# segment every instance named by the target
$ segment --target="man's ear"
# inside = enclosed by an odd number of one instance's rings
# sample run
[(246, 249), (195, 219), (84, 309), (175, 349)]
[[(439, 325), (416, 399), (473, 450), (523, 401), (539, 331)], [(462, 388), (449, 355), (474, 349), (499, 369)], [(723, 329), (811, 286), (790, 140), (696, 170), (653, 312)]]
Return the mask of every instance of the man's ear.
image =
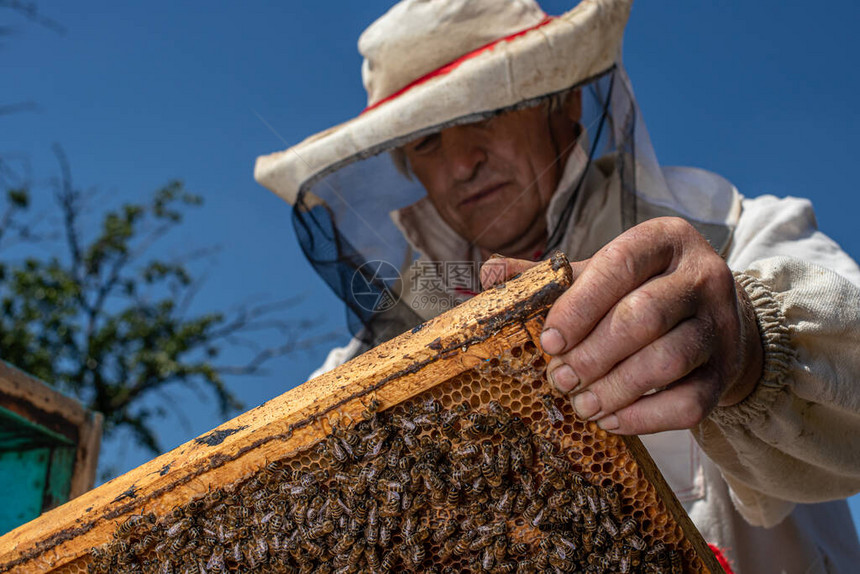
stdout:
[(568, 150), (572, 147), (573, 143), (580, 135), (582, 129), (580, 123), (582, 108), (581, 89), (574, 89), (565, 95), (560, 107), (555, 109), (550, 115), (550, 127), (554, 141), (558, 146), (558, 150)]
[(581, 89), (574, 89), (567, 94), (563, 105), (567, 118), (576, 124), (580, 122), (582, 113), (582, 98)]

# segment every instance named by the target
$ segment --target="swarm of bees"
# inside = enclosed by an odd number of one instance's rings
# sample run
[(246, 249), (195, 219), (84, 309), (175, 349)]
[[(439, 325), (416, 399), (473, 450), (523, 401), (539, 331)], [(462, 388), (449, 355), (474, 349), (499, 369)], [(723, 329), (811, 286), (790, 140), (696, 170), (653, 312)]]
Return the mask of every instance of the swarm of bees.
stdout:
[[(227, 572), (386, 573), (399, 571), (517, 573), (554, 572), (676, 574), (682, 571), (680, 552), (645, 538), (615, 489), (593, 484), (575, 470), (575, 453), (563, 453), (553, 441), (535, 432), (496, 401), (477, 411), (464, 404), (449, 410), (433, 399), (410, 407), (401, 405), (381, 413), (373, 400), (358, 423), (334, 427), (325, 440), (316, 445), (317, 464), (293, 470), (287, 460), (268, 463), (259, 473), (227, 489), (214, 490), (159, 519), (154, 515), (136, 515), (119, 525), (111, 542), (91, 550), (90, 572), (197, 574)], [(550, 397), (543, 399), (549, 421), (560, 416)]]

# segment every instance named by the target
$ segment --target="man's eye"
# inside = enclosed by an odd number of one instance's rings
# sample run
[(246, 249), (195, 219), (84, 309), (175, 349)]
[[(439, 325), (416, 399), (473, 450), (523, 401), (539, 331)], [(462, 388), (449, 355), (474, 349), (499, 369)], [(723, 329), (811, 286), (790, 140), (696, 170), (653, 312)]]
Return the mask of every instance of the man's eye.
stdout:
[(430, 151), (434, 148), (437, 143), (439, 139), (439, 134), (429, 134), (413, 142), (411, 146), (413, 151), (421, 153)]

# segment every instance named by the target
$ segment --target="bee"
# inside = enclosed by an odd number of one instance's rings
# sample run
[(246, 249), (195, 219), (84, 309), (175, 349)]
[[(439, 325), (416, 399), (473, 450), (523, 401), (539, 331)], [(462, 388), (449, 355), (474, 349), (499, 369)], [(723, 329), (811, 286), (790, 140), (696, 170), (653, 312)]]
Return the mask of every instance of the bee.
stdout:
[(563, 572), (571, 572), (575, 570), (576, 565), (573, 558), (563, 558), (556, 553), (551, 553), (546, 556), (548, 561), (554, 568)]
[(604, 571), (609, 571), (611, 568), (611, 563), (607, 557), (600, 554), (593, 553), (589, 555), (587, 560), (589, 564), (596, 566), (599, 570)]
[(550, 480), (543, 480), (538, 487), (536, 496), (540, 498), (546, 499), (552, 494), (554, 490), (554, 486)]
[(306, 518), (309, 505), (309, 501), (298, 499), (294, 504), (291, 510), (291, 514), (294, 521), (297, 525), (301, 526), (306, 523)]
[(362, 413), (362, 417), (366, 420), (371, 420), (376, 414), (379, 410), (381, 406), (381, 402), (375, 398), (372, 398), (369, 403), (370, 404), (364, 405), (365, 409)]
[[(374, 459), (380, 455), (384, 451), (385, 441), (387, 437), (380, 436), (373, 439), (367, 443), (364, 457)], [(387, 462), (385, 459), (381, 459), (385, 462)]]
[(608, 503), (610, 508), (610, 512), (617, 521), (623, 522), (622, 516), (622, 512), (621, 499), (619, 494), (614, 490), (608, 490), (606, 494), (606, 499)]
[(402, 483), (392, 480), (380, 480), (377, 484), (382, 487), (388, 492), (394, 492), (398, 494), (403, 494), (404, 490)]
[(550, 539), (554, 546), (555, 551), (562, 557), (573, 556), (576, 552), (578, 548), (577, 544), (573, 540), (558, 533), (555, 532), (550, 535)]
[(592, 542), (594, 547), (602, 549), (608, 546), (610, 541), (609, 537), (605, 530), (599, 529), (593, 534)]
[(612, 538), (617, 538), (619, 534), (619, 528), (612, 517), (608, 515), (603, 515), (601, 519), (600, 523), (604, 531)]
[(575, 473), (575, 468), (573, 464), (567, 459), (562, 457), (556, 456), (546, 456), (547, 460), (558, 472), (566, 474), (571, 474)]
[(420, 493), (414, 496), (412, 500), (411, 508), (412, 512), (416, 512), (421, 509), (427, 506), (429, 502), (428, 498), (425, 493)]
[(365, 503), (364, 499), (359, 499), (355, 501), (353, 508), (352, 506), (353, 517), (358, 523), (362, 524), (366, 522), (367, 517), (369, 510), (366, 503)]
[(457, 435), (457, 424), (459, 421), (459, 415), (452, 411), (445, 411), (441, 417), (441, 430), (448, 438), (455, 438)]
[(516, 497), (512, 511), (513, 514), (518, 515), (523, 514), (523, 513), (530, 503), (531, 499), (523, 490), (517, 493)]
[(618, 570), (620, 574), (630, 574), (632, 566), (632, 561), (631, 556), (629, 552), (622, 552), (617, 561), (618, 566)]
[(629, 546), (635, 550), (640, 551), (646, 551), (647, 546), (643, 538), (637, 534), (631, 534), (626, 537), (626, 541)]
[(418, 544), (411, 545), (405, 544), (401, 550), (401, 555), (404, 560), (410, 562), (414, 567), (418, 567), (424, 560), (426, 556), (426, 550), (422, 545)]
[(342, 554), (351, 548), (354, 543), (355, 545), (355, 536), (354, 536), (348, 532), (344, 532), (340, 537), (332, 548), (331, 551), (332, 554)]
[(497, 563), (494, 572), (497, 572), (501, 574), (511, 574), (515, 573), (518, 569), (518, 564), (514, 562), (508, 561), (503, 562), (497, 559)]
[(532, 443), (528, 437), (521, 437), (519, 441), (516, 443), (527, 465), (531, 466), (534, 456), (534, 451)]
[(365, 538), (368, 544), (372, 546), (375, 545), (378, 540), (379, 531), (378, 518), (378, 510), (375, 500), (371, 505), (367, 515), (367, 523), (365, 529)]
[(487, 485), (486, 481), (483, 476), (479, 476), (470, 483), (463, 485), (463, 489), (466, 494), (474, 499), (480, 495), (485, 491)]
[(493, 536), (488, 532), (481, 535), (477, 535), (477, 532), (472, 532), (477, 536), (471, 540), (468, 546), (469, 550), (474, 552), (489, 547), (493, 541)]
[(379, 546), (384, 547), (388, 547), (390, 544), (392, 539), (394, 527), (389, 519), (385, 519), (379, 528)]
[(491, 400), (487, 405), (487, 410), (492, 414), (499, 420), (503, 418), (509, 419), (510, 416), (507, 410), (496, 400)]
[(181, 532), (188, 529), (192, 523), (189, 518), (183, 518), (174, 523), (167, 529), (166, 534), (168, 538), (174, 538)]
[(400, 415), (392, 415), (392, 422), (407, 434), (412, 434), (416, 433), (419, 429), (419, 425), (415, 420), (411, 420), (407, 418)]
[(241, 564), (243, 561), (243, 554), (241, 548), (241, 544), (238, 540), (232, 546), (230, 555), (233, 561), (233, 562)]
[(459, 501), (462, 488), (461, 488), (460, 484), (452, 482), (448, 486), (445, 499), (447, 504), (453, 506), (457, 505)]
[(526, 471), (526, 459), (521, 448), (517, 445), (512, 445), (510, 449), (510, 467), (514, 474), (519, 475)]
[(184, 567), (182, 571), (183, 574), (198, 574), (200, 571), (200, 562), (187, 554), (183, 560), (183, 565)]
[(550, 495), (547, 499), (547, 505), (552, 510), (557, 510), (567, 506), (572, 502), (573, 498), (569, 490), (561, 490)]
[(332, 456), (337, 463), (345, 463), (353, 458), (353, 452), (351, 447), (342, 439), (334, 435), (329, 435), (327, 442), (327, 447)]
[(510, 443), (503, 441), (498, 446), (496, 459), (495, 463), (498, 473), (503, 476), (507, 475), (511, 467), (511, 450)]
[(535, 561), (527, 559), (518, 561), (516, 572), (518, 574), (531, 574), (538, 571), (538, 569)]
[(533, 437), (533, 441), (538, 451), (542, 457), (553, 455), (555, 454), (556, 447), (553, 443), (541, 435), (535, 434)]
[(498, 499), (495, 505), (495, 508), (498, 513), (506, 517), (511, 515), (518, 492), (516, 488), (511, 487), (504, 491), (504, 492)]
[(397, 556), (400, 552), (396, 549), (391, 549), (383, 555), (381, 564), (381, 568), (383, 572), (389, 572), (394, 569), (397, 563)]
[(362, 540), (358, 540), (352, 547), (348, 555), (347, 560), (347, 565), (352, 566), (358, 566), (360, 560), (366, 549), (366, 545)]
[(583, 509), (582, 514), (583, 522), (586, 530), (592, 533), (596, 531), (598, 524), (594, 514), (588, 509)]
[(600, 511), (599, 496), (598, 498), (597, 490), (592, 486), (587, 486), (582, 490), (586, 499), (589, 508), (593, 514), (598, 514)]
[(455, 548), (458, 546), (459, 542), (458, 538), (448, 538), (444, 542), (440, 551), (439, 552), (439, 557), (442, 562), (447, 562), (451, 557), (454, 553)]
[(423, 474), (425, 484), (431, 492), (433, 500), (438, 502), (445, 499), (446, 495), (446, 489), (444, 481), (428, 467), (425, 470)]
[(493, 553), (491, 548), (488, 545), (484, 550), (482, 556), (481, 565), (484, 571), (489, 571), (493, 568), (495, 561), (495, 556)]
[(130, 516), (129, 518), (120, 525), (117, 532), (122, 537), (126, 538), (130, 536), (133, 530), (134, 530), (139, 526), (143, 524), (144, 516), (135, 514)]
[(497, 536), (493, 544), (493, 552), (494, 556), (499, 563), (507, 556), (508, 540), (506, 536)]
[[(384, 503), (382, 507), (381, 514), (385, 516), (395, 516), (400, 513), (401, 505), (401, 495), (395, 491), (386, 491)], [(366, 509), (362, 516), (366, 520)], [(360, 524), (364, 522), (364, 520), (360, 520)], [(358, 516), (356, 513), (356, 518), (358, 521)]]
[(373, 547), (373, 545), (368, 542), (368, 546), (364, 550), (364, 554), (367, 565), (371, 572), (377, 572), (381, 567), (381, 562), (379, 556), (377, 552)]
[(457, 556), (461, 556), (465, 554), (469, 549), (471, 541), (475, 538), (476, 534), (473, 532), (464, 532), (458, 539), (456, 544), (453, 549), (453, 553)]
[(402, 437), (408, 450), (413, 452), (421, 448), (420, 440), (414, 435), (406, 433)]
[(310, 540), (303, 540), (301, 543), (301, 547), (306, 551), (311, 558), (317, 559), (321, 557), (325, 551), (324, 547)]
[(387, 466), (392, 469), (397, 468), (404, 445), (403, 439), (399, 437), (395, 437), (391, 442), (389, 448), (387, 455), (386, 453)]
[(541, 399), (544, 406), (548, 420), (551, 425), (556, 425), (562, 423), (564, 419), (562, 412), (558, 408), (555, 402), (553, 395), (549, 394), (542, 394)]
[(427, 540), (430, 536), (430, 529), (426, 526), (420, 526), (413, 532), (408, 536), (404, 536), (404, 541), (408, 544), (418, 544), (422, 543)]
[(531, 549), (529, 545), (523, 542), (518, 542), (510, 546), (510, 550), (512, 554), (520, 556), (529, 553)]
[(630, 516), (625, 518), (620, 527), (618, 531), (622, 538), (626, 538), (632, 534), (636, 532), (637, 523), (636, 525), (636, 519)]
[(538, 517), (538, 515), (542, 515), (546, 502), (541, 498), (534, 498), (528, 506), (523, 513), (523, 517), (529, 522), (534, 523)]
[(205, 568), (207, 572), (221, 572), (227, 569), (224, 559), (224, 552), (223, 548), (219, 546), (212, 553), (207, 562)]
[(481, 450), (482, 456), (481, 471), (490, 486), (498, 486), (501, 482), (501, 476), (498, 472), (495, 462), (495, 450), (491, 441), (485, 440), (482, 444)]
[[(263, 469), (264, 473), (268, 476), (280, 478), (281, 476), (282, 464), (278, 461), (267, 461)], [(212, 494), (210, 491), (210, 495)], [(222, 493), (223, 496), (223, 490)]]
[(423, 406), (424, 412), (426, 414), (437, 414), (442, 411), (442, 406), (440, 402), (431, 398), (426, 400)]
[(673, 549), (669, 551), (669, 560), (672, 574), (682, 574), (683, 570), (681, 555), (678, 551)]
[(198, 498), (193, 500), (192, 500), (187, 503), (185, 512), (186, 516), (192, 517), (200, 511), (203, 507), (205, 502), (204, 502), (203, 498)]

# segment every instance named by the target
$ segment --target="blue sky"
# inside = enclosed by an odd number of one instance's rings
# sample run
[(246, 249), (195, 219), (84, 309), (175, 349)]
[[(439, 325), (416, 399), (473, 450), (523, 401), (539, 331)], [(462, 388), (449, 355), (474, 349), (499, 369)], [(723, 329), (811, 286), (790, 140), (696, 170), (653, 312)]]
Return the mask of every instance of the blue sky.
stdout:
[[(62, 36), (7, 13), (0, 14), (16, 31), (0, 43), (3, 76), (1, 105), (32, 100), (39, 109), (0, 117), (0, 155), (25, 158), (36, 179), (57, 174), (50, 146), (56, 141), (66, 149), (77, 186), (98, 189), (114, 202), (138, 200), (174, 177), (207, 201), (177, 233), (175, 246), (221, 244), (222, 252), (196, 302), (200, 310), (220, 309), (264, 297), (305, 296), (295, 316), (314, 319), (320, 332), (335, 331), (332, 342), (347, 340), (342, 306), (304, 261), (293, 236), (288, 205), (252, 181), (255, 156), (279, 150), (358, 113), (365, 106), (356, 41), (362, 29), (391, 5), (391, 1), (335, 2), (107, 2), (42, 1), (39, 10), (66, 28)], [(854, 101), (860, 87), (855, 36), (860, 4), (846, 1), (828, 2), (826, 11), (798, 1), (652, 2), (635, 4), (625, 40), (625, 62), (658, 155), (663, 164), (699, 166), (723, 174), (748, 197), (767, 193), (808, 197), (814, 202), (820, 227), (856, 258), (860, 253), (856, 219), (860, 203), (853, 171), (860, 114)], [(322, 347), (274, 362), (268, 376), (229, 382), (250, 408), (298, 384), (323, 360), (326, 348)], [(184, 423), (163, 425), (162, 440), (171, 448), (219, 424), (214, 404), (192, 393), (176, 391), (170, 401), (183, 407)], [(148, 459), (121, 438), (105, 445), (105, 454), (125, 471)], [(574, 2), (548, 1), (541, 4), (550, 15), (567, 11)], [(860, 507), (856, 498), (851, 503), (857, 517)]]

